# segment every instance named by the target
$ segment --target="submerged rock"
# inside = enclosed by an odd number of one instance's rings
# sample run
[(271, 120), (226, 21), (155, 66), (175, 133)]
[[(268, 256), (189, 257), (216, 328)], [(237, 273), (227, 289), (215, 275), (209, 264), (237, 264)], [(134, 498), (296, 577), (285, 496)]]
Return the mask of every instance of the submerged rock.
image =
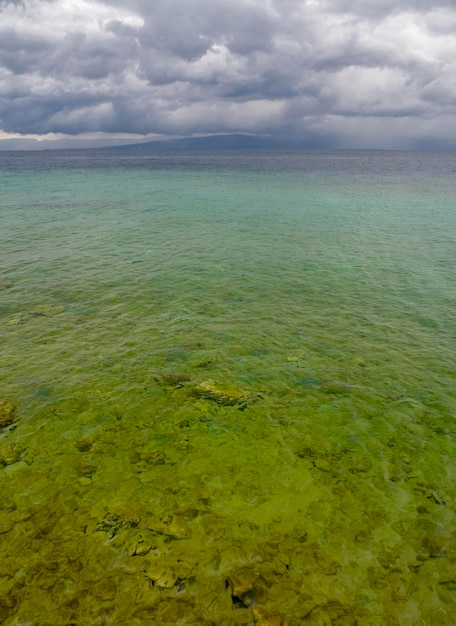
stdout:
[(145, 556), (154, 549), (154, 544), (141, 536), (140, 536), (139, 540), (134, 546), (131, 555), (134, 556), (141, 556), (139, 557)]
[(156, 563), (152, 562), (148, 564), (148, 566), (144, 571), (145, 576), (152, 582), (152, 585), (162, 590), (170, 590), (175, 586), (178, 577), (176, 572), (172, 568), (168, 567), (160, 561)]
[(95, 530), (101, 532), (105, 532), (109, 534), (110, 539), (114, 538), (121, 530), (126, 529), (133, 528), (137, 526), (140, 521), (135, 519), (133, 521), (130, 519), (126, 519), (115, 513), (108, 512), (102, 520), (98, 522)]
[(15, 522), (11, 516), (4, 512), (0, 512), (0, 535), (3, 534), (8, 533), (13, 527)]
[(264, 601), (266, 597), (264, 586), (264, 582), (258, 573), (248, 569), (243, 569), (230, 576), (226, 579), (225, 585), (230, 591), (233, 608), (238, 609), (246, 609)]
[(75, 445), (76, 449), (81, 452), (89, 451), (92, 448), (93, 444), (92, 440), (85, 436), (81, 436), (76, 440)]
[(262, 607), (258, 606), (253, 608), (253, 613), (255, 621), (255, 626), (280, 626), (282, 622), (281, 617), (279, 614), (268, 611)]
[(190, 538), (192, 534), (190, 528), (184, 520), (175, 517), (171, 515), (166, 515), (158, 519), (149, 519), (147, 522), (147, 528), (154, 532), (177, 540)]
[(10, 425), (14, 422), (15, 418), (15, 414), (16, 408), (14, 404), (9, 401), (4, 400), (0, 402), (0, 428), (4, 428)]
[(343, 395), (350, 394), (351, 391), (350, 386), (342, 382), (335, 380), (326, 380), (321, 385), (321, 390), (325, 393), (335, 395)]
[(6, 279), (0, 279), (0, 291), (6, 290), (12, 286), (12, 282), (10, 280)]
[(30, 312), (31, 315), (38, 316), (43, 316), (48, 317), (57, 315), (61, 313), (65, 310), (64, 306), (60, 305), (52, 304), (41, 304), (43, 305), (38, 305), (33, 308)]
[(178, 372), (165, 372), (161, 378), (163, 383), (170, 386), (181, 386), (185, 383), (190, 382), (190, 377), (186, 374)]
[(9, 326), (16, 326), (21, 325), (26, 322), (27, 318), (28, 317), (24, 315), (19, 313), (16, 313), (8, 318), (5, 323)]
[(245, 407), (250, 400), (249, 393), (234, 386), (230, 385), (220, 385), (211, 380), (207, 380), (202, 382), (193, 389), (193, 395), (197, 397), (213, 401), (222, 406), (232, 406)]
[(0, 446), (0, 466), (4, 466), (11, 465), (15, 463), (20, 460), (23, 451), (16, 448), (10, 444), (6, 443), (2, 443)]

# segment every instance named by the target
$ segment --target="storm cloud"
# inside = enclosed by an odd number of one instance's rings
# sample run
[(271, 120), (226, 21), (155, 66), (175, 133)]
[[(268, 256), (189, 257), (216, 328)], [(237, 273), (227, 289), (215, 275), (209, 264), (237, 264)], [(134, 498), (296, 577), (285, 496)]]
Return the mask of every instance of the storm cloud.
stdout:
[(456, 11), (451, 1), (393, 0), (150, 0), (0, 0), (0, 128), (5, 133), (40, 136), (55, 133), (77, 136), (86, 133), (176, 136), (217, 133), (249, 133), (297, 139), (318, 138), (331, 147), (455, 147), (456, 143)]

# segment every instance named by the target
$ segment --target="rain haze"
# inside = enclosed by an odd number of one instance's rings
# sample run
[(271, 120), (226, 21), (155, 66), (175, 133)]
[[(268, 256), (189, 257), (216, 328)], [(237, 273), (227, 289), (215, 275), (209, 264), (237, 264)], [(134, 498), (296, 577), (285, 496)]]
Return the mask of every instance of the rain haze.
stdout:
[(323, 148), (448, 149), (456, 148), (456, 9), (451, 1), (395, 0), (139, 0), (0, 0), (0, 148), (93, 146), (211, 135), (242, 134), (302, 147)]

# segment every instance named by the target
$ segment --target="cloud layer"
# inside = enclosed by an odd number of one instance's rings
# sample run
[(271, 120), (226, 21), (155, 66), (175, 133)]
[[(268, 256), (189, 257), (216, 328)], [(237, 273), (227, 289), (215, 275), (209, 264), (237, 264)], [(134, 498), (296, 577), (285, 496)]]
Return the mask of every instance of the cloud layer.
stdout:
[(183, 135), (230, 132), (249, 132), (321, 141), (331, 147), (455, 147), (456, 143), (456, 11), (451, 0), (430, 3), (417, 0), (197, 0), (0, 0), (0, 127), (7, 133), (42, 135), (50, 133), (77, 135), (82, 133)]

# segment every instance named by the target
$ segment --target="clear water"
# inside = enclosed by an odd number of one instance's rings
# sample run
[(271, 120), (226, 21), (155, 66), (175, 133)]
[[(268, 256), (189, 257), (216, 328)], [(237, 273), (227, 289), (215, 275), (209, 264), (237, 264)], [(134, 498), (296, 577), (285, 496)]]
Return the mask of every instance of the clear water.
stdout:
[(456, 329), (456, 154), (371, 152), (292, 152), (154, 153), (124, 152), (6, 153), (0, 154), (0, 322), (1, 326), (0, 451), (0, 622), (9, 625), (164, 625), (169, 624), (287, 626), (299, 625), (451, 625), (456, 611), (456, 402), (455, 379)]

